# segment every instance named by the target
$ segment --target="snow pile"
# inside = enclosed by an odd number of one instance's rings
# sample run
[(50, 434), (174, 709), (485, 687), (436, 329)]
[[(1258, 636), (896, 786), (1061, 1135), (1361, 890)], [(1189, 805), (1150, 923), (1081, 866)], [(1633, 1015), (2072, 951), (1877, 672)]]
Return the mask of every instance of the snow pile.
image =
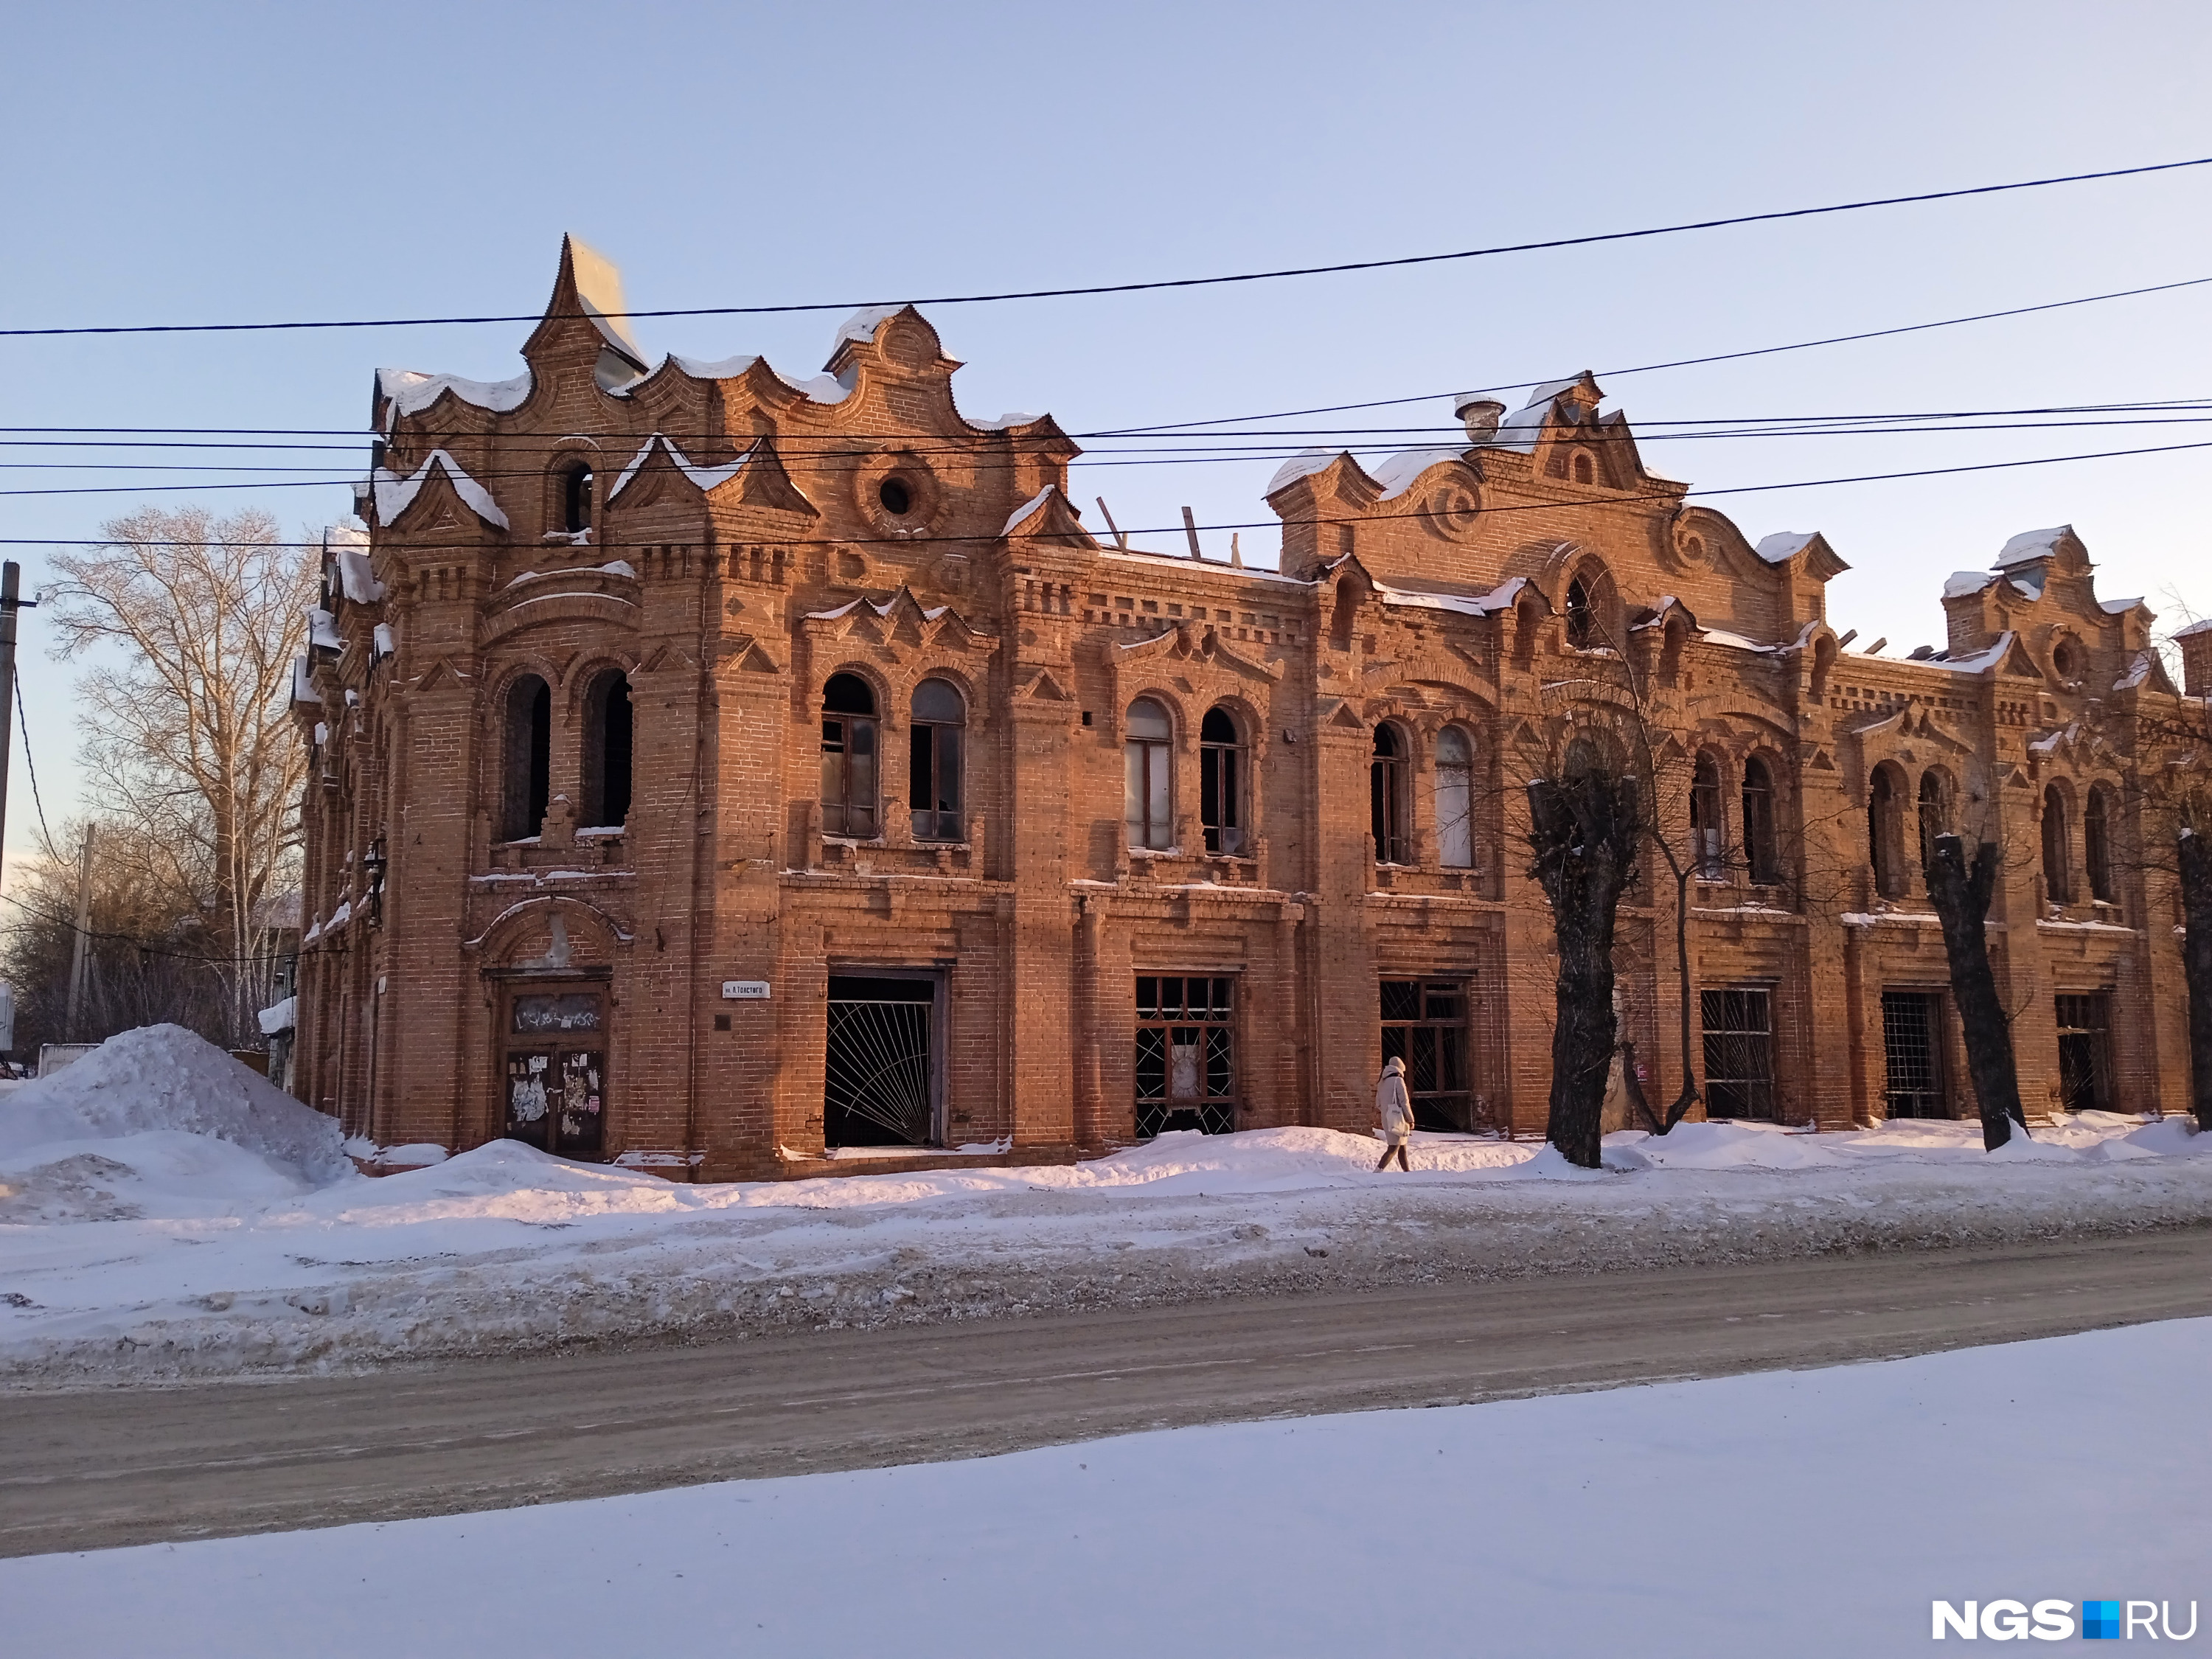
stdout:
[(148, 1133), (205, 1137), (284, 1166), (301, 1179), (322, 1183), (353, 1175), (336, 1121), (307, 1107), (223, 1051), (180, 1027), (163, 1024), (118, 1034), (64, 1071), (27, 1085), (0, 1102), (0, 1159), (18, 1164), (26, 1153), (87, 1142), (130, 1140)]

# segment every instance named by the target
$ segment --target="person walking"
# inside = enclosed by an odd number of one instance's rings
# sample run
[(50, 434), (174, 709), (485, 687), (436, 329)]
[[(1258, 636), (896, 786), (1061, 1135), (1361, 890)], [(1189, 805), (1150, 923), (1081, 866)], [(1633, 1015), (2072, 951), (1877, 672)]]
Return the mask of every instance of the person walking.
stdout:
[(1378, 1172), (1387, 1168), (1395, 1154), (1401, 1170), (1410, 1172), (1407, 1146), (1413, 1125), (1413, 1111), (1404, 1079), (1404, 1062), (1395, 1055), (1388, 1060), (1376, 1086), (1376, 1106), (1386, 1148), (1376, 1168)]

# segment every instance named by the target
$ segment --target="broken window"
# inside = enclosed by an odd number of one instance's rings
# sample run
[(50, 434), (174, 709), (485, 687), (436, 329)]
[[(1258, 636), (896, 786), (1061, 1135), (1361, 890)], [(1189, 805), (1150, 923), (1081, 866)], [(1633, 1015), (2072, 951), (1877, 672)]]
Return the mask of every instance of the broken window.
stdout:
[(1700, 752), (1694, 765), (1691, 804), (1692, 858), (1698, 876), (1705, 880), (1720, 880), (1724, 873), (1724, 836), (1722, 775), (1718, 761), (1711, 752)]
[(1709, 1117), (1774, 1121), (1771, 992), (1763, 988), (1730, 988), (1700, 991), (1706, 1103)]
[(581, 532), (591, 527), (593, 501), (594, 475), (589, 463), (578, 463), (567, 469), (561, 481), (562, 514), (562, 528), (571, 534)]
[(1418, 1128), (1469, 1133), (1474, 1127), (1468, 1062), (1467, 993), (1462, 982), (1387, 979), (1381, 981), (1381, 1036), (1383, 1060), (1397, 1058), (1404, 1063)]
[(2084, 852), (2092, 899), (2108, 903), (2116, 902), (2112, 851), (2112, 792), (2107, 785), (2099, 784), (2091, 788), (2084, 816)]
[(1903, 788), (1902, 774), (1893, 762), (1877, 767), (1869, 782), (1869, 860), (1878, 896), (1894, 900), (1905, 896), (1906, 890), (1903, 862), (1902, 832)]
[(1370, 771), (1370, 818), (1376, 859), (1378, 864), (1407, 865), (1413, 863), (1406, 799), (1407, 745), (1404, 738), (1394, 725), (1383, 721), (1375, 730)]
[(1474, 863), (1472, 814), (1474, 798), (1473, 776), (1473, 744), (1465, 729), (1455, 726), (1448, 726), (1438, 733), (1436, 744), (1435, 805), (1439, 860), (1447, 868), (1472, 868)]
[(1777, 885), (1782, 881), (1775, 811), (1775, 790), (1769, 765), (1763, 757), (1753, 756), (1745, 762), (1742, 787), (1743, 835), (1750, 881), (1759, 885)]
[(909, 762), (909, 796), (914, 837), (922, 841), (958, 842), (966, 839), (963, 817), (963, 742), (966, 705), (961, 692), (945, 679), (933, 678), (922, 681), (913, 694)]
[(1935, 843), (1949, 828), (1951, 798), (1948, 775), (1938, 768), (1930, 768), (1923, 773), (1918, 787), (1917, 811), (1920, 859), (1924, 882), (1935, 860)]
[(1595, 643), (1595, 621), (1587, 586), (1579, 576), (1570, 581), (1566, 597), (1566, 630), (1569, 645), (1578, 648), (1586, 648)]
[(525, 674), (512, 684), (507, 696), (504, 762), (503, 839), (513, 841), (534, 838), (541, 832), (550, 799), (550, 692), (546, 681), (536, 674)]
[(853, 674), (841, 672), (830, 678), (824, 690), (821, 763), (821, 789), (823, 834), (866, 839), (877, 836), (877, 713), (874, 694), (866, 681)]
[(2048, 900), (2051, 904), (2066, 904), (2072, 901), (2070, 830), (2068, 799), (2057, 784), (2046, 787), (2041, 830), (2043, 868)]
[(608, 669), (592, 679), (585, 698), (585, 738), (582, 770), (583, 823), (586, 827), (620, 828), (629, 815), (632, 787), (632, 705), (628, 677), (621, 669)]
[(1226, 976), (1142, 976), (1136, 981), (1135, 1128), (1139, 1138), (1149, 1138), (1171, 1130), (1196, 1129), (1207, 1133), (1230, 1133), (1235, 1127), (1235, 1073), (1233, 1060), (1233, 979)]
[(1165, 708), (1149, 696), (1131, 702), (1125, 716), (1125, 819), (1128, 846), (1133, 849), (1166, 850), (1173, 846), (1171, 764), (1172, 724)]
[(2059, 994), (2055, 998), (2062, 1104), (2068, 1112), (2118, 1109), (2111, 1079), (2110, 1046), (2110, 993)]
[(1205, 714), (1200, 731), (1200, 811), (1207, 852), (1241, 856), (1247, 852), (1243, 805), (1244, 755), (1236, 720), (1225, 708), (1218, 705)]

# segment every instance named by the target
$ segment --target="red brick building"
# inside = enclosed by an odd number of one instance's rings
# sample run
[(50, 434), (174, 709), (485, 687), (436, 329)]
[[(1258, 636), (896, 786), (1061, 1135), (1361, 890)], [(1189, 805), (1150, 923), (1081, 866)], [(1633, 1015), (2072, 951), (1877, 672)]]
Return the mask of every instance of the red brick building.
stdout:
[[(1588, 374), (1540, 389), (1519, 413), (1473, 401), (1465, 440), (1367, 469), (1346, 454), (1290, 462), (1266, 498), (1285, 524), (1280, 573), (1126, 549), (1086, 528), (1067, 491), (1073, 444), (1048, 416), (964, 417), (936, 331), (910, 307), (853, 318), (820, 376), (789, 380), (757, 358), (648, 364), (623, 325), (615, 273), (572, 242), (518, 379), (492, 385), (386, 370), (374, 397), (379, 465), (359, 498), (367, 532), (335, 531), (296, 712), (313, 749), (297, 1073), (301, 1093), (377, 1143), (468, 1146), (509, 1132), (571, 1153), (732, 1178), (963, 1146), (1021, 1159), (1063, 1157), (1178, 1127), (1364, 1126), (1382, 1057), (1405, 1054), (1428, 1122), (1540, 1133), (1549, 1081), (1550, 923), (1519, 841), (1521, 788), (1583, 737), (1620, 754), (1640, 721), (1660, 776), (1681, 780), (1678, 841), (1706, 866), (1691, 889), (1697, 1063), (1716, 1110), (1835, 1128), (1895, 1113), (1972, 1112), (1940, 938), (1919, 878), (1923, 836), (1954, 825), (2002, 840), (2011, 854), (1990, 930), (2030, 1106), (2181, 1107), (2188, 1063), (2172, 886), (2133, 851), (2157, 766), (2136, 760), (2136, 726), (2178, 708), (2137, 601), (2102, 601), (2070, 529), (2014, 537), (1990, 570), (1951, 578), (1945, 648), (1906, 658), (1850, 653), (1828, 623), (1826, 584), (1846, 567), (1818, 534), (1758, 541), (1644, 469), (1632, 432)], [(1656, 857), (1620, 924), (1623, 1026), (1664, 1095), (1679, 1078), (1672, 882)]]

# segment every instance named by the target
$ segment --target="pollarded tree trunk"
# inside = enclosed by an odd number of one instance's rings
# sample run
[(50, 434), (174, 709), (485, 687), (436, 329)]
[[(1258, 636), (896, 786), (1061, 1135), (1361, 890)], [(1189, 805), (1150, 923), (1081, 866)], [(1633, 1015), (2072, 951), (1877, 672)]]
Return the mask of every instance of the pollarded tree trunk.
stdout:
[(1929, 894), (1942, 926), (1953, 992), (1960, 1016), (1970, 1074), (1977, 1098), (1987, 1151), (2008, 1143), (2014, 1122), (2025, 1127), (2008, 1019), (1998, 994), (1988, 951), (1985, 922), (2002, 857), (1996, 842), (1981, 842), (1969, 870), (1961, 838), (1954, 833), (1936, 837), (1933, 860), (1927, 872)]
[(2185, 926), (2182, 953), (2188, 1005), (2192, 1107), (2200, 1129), (2212, 1131), (2212, 844), (2189, 827), (2182, 829), (2177, 847)]
[(1638, 792), (1633, 779), (1613, 780), (1590, 772), (1558, 781), (1540, 779), (1528, 785), (1534, 878), (1542, 885), (1553, 910), (1559, 957), (1547, 1138), (1571, 1162), (1587, 1168), (1600, 1167), (1604, 1094), (1616, 1038), (1612, 951), (1618, 902), (1632, 876), (1639, 834)]

